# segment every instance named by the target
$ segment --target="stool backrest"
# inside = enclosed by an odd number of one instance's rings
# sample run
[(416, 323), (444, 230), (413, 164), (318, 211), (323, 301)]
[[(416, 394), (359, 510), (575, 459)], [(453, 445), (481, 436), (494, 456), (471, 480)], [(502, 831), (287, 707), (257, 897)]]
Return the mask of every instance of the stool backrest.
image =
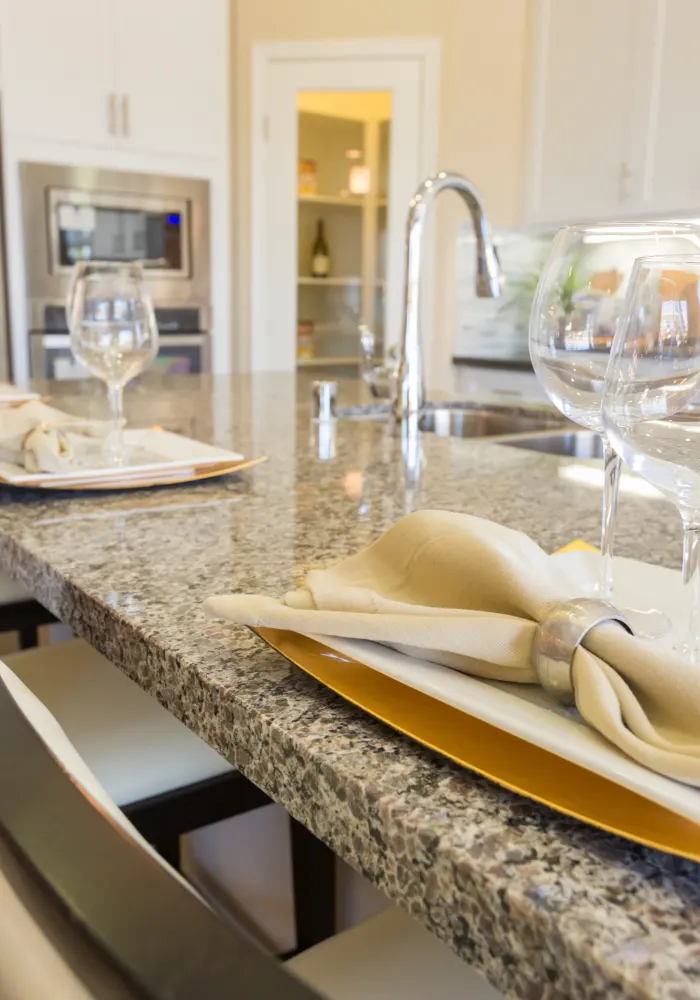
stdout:
[[(91, 774), (55, 720), (4, 664), (0, 664), (0, 996), (5, 1000), (33, 1000), (38, 994), (64, 1000), (143, 998), (154, 1000), (260, 1000), (317, 1000), (317, 996), (242, 934), (227, 925), (146, 846)], [(45, 972), (48, 978), (42, 989), (36, 982)], [(34, 964), (34, 978), (26, 968)]]

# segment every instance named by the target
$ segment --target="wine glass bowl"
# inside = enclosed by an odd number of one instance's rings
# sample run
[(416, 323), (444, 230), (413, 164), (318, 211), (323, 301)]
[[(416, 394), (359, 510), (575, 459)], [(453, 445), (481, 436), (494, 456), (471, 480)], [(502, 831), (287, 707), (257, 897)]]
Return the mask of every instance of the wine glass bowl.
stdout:
[(149, 295), (144, 291), (142, 269), (138, 263), (118, 264), (82, 261), (76, 265), (66, 303), (66, 312), (71, 338), (71, 348), (75, 358), (95, 376), (106, 383), (114, 429), (106, 449), (109, 464), (124, 464), (126, 457), (123, 442), (123, 387), (152, 363), (158, 352), (158, 329), (154, 311)]
[(625, 297), (636, 258), (644, 254), (700, 253), (700, 228), (686, 223), (623, 223), (585, 226), (568, 226), (558, 231), (540, 277), (532, 308), (529, 336), (530, 355), (535, 373), (554, 404), (567, 418), (602, 436), (604, 449), (603, 511), (601, 533), (601, 550), (603, 561), (599, 590), (604, 597), (612, 595), (612, 547), (620, 463), (606, 436), (602, 412), (602, 402), (609, 359), (619, 318), (625, 306)]
[(677, 505), (684, 527), (683, 578), (691, 595), (692, 613), (688, 633), (679, 640), (679, 648), (696, 660), (700, 649), (700, 578), (698, 572), (698, 553), (700, 541), (700, 255), (643, 257), (636, 262), (611, 356), (603, 403), (603, 415), (606, 432), (615, 448), (632, 469), (649, 481)]
[(530, 328), (530, 354), (534, 369), (551, 400), (569, 419), (599, 433), (603, 431), (601, 403), (607, 366), (618, 318), (624, 306), (625, 294), (635, 258), (644, 254), (700, 252), (700, 229), (689, 224), (631, 224), (568, 226), (558, 231), (540, 278), (532, 309)]
[(699, 255), (696, 260), (659, 257), (640, 258), (637, 262), (629, 301), (611, 363), (604, 403), (604, 417), (608, 433), (626, 462), (684, 509), (700, 512), (700, 260)]

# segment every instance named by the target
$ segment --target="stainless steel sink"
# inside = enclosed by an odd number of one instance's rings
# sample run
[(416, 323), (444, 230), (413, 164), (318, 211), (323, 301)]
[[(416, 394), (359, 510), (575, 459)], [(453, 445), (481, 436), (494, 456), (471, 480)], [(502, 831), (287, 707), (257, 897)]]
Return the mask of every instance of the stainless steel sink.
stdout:
[[(481, 403), (454, 403), (456, 404), (428, 405), (420, 418), (419, 425), (422, 431), (444, 437), (478, 438), (511, 435), (533, 435), (539, 432), (555, 431), (566, 427), (567, 423), (557, 411), (547, 407), (519, 405), (507, 406), (496, 404), (492, 406)], [(336, 414), (341, 420), (364, 421), (388, 421), (393, 419), (390, 405), (385, 403), (366, 406), (339, 406)]]
[(603, 448), (602, 441), (599, 435), (587, 430), (564, 430), (552, 432), (521, 436), (496, 442), (499, 444), (517, 448), (561, 456), (590, 459), (603, 458)]
[(558, 428), (562, 426), (562, 418), (552, 411), (512, 407), (446, 408), (429, 410), (420, 417), (420, 426), (422, 430), (443, 437), (454, 436), (464, 438), (498, 437), (504, 435), (524, 434)]

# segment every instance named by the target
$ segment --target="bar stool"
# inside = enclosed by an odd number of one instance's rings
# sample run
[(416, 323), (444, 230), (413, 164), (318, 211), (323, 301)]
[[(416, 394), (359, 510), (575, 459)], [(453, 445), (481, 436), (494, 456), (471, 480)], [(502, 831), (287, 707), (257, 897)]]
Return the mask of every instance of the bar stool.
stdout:
[(0, 769), (0, 994), (4, 1000), (30, 1000), (43, 995), (56, 1000), (135, 1000), (146, 995), (156, 1000), (259, 1000), (267, 997), (279, 1000), (429, 1000), (496, 1000), (500, 995), (423, 929), (393, 908), (280, 966), (262, 952), (240, 930), (222, 922), (172, 868), (152, 850), (104, 790), (47, 709), (4, 664), (0, 663), (0, 759), (13, 765)]
[(27, 649), (38, 645), (38, 626), (56, 622), (56, 618), (30, 595), (23, 586), (4, 573), (0, 572), (0, 633), (14, 631), (18, 632), (20, 649)]
[[(202, 827), (269, 804), (272, 800), (85, 641), (77, 639), (9, 654), (3, 661), (51, 713), (111, 798), (141, 833), (174, 868), (180, 868), (180, 837)], [(291, 820), (290, 833), (297, 950), (308, 948), (333, 934), (335, 927), (335, 859), (332, 851), (295, 820)]]

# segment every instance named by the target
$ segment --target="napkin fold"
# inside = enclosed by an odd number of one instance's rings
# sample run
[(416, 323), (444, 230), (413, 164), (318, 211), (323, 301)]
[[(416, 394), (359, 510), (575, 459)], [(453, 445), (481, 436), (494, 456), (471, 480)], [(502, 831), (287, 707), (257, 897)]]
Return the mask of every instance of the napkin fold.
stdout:
[(37, 401), (30, 401), (19, 406), (0, 410), (0, 459), (23, 467), (29, 472), (61, 473), (76, 468), (81, 451), (85, 450), (89, 439), (105, 440), (113, 428), (112, 422), (75, 417)]
[[(271, 627), (304, 633), (376, 641), (405, 653), (485, 679), (530, 684), (538, 682), (530, 653), (538, 624), (553, 603), (582, 596), (563, 559), (548, 555), (525, 534), (480, 518), (443, 511), (421, 511), (403, 518), (367, 549), (327, 569), (309, 571), (303, 586), (280, 599), (251, 595), (225, 595), (208, 598), (204, 608), (210, 616), (253, 627)], [(593, 629), (575, 652), (572, 670), (577, 709), (588, 724), (636, 761), (659, 773), (700, 787), (700, 672), (661, 642), (634, 637), (612, 622)]]

